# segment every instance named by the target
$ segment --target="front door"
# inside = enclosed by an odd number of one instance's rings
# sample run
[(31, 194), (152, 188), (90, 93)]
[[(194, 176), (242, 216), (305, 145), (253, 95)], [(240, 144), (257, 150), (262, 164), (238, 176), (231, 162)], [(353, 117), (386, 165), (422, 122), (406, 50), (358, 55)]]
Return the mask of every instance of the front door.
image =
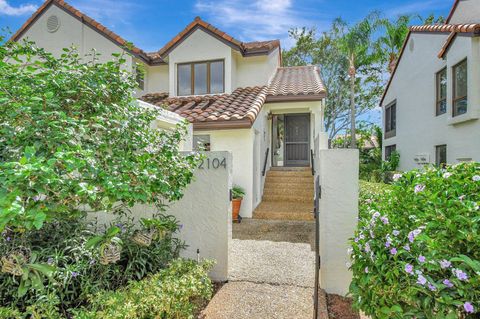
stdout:
[(309, 140), (310, 132), (310, 118), (309, 114), (294, 114), (290, 115), (285, 115), (285, 166), (309, 166), (309, 158), (310, 138)]

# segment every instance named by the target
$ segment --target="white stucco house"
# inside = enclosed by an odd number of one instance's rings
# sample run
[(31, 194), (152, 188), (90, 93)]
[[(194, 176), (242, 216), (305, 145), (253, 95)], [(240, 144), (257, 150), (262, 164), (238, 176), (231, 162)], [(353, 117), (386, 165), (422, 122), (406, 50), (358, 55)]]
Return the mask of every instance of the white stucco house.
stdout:
[(412, 26), (403, 47), (400, 56), (381, 101), (384, 129), (383, 154), (386, 159), (396, 149), (400, 155), (400, 170), (407, 170), (420, 167), (427, 164), (455, 163), (465, 161), (480, 161), (480, 0), (456, 0), (445, 24), (417, 26)]
[[(140, 64), (145, 72), (139, 84), (138, 96), (144, 101), (165, 109), (192, 122), (194, 145), (201, 144), (210, 151), (230, 151), (233, 157), (233, 183), (242, 186), (246, 191), (240, 214), (244, 217), (252, 217), (254, 210), (261, 216), (262, 209), (279, 212), (287, 209), (299, 213), (290, 217), (311, 215), (313, 192), (313, 182), (307, 169), (311, 164), (311, 150), (327, 147), (327, 136), (324, 131), (323, 112), (326, 91), (321, 81), (318, 66), (283, 67), (280, 40), (271, 40), (255, 42), (242, 42), (197, 17), (167, 44), (160, 44), (157, 52), (146, 52), (135, 46), (96, 21), (61, 0), (47, 0), (13, 36), (12, 41), (19, 41), (27, 38), (54, 54), (61, 54), (63, 48), (75, 45), (81, 54), (88, 54), (93, 47), (102, 54), (101, 61), (112, 59), (111, 54), (127, 52), (127, 67), (134, 71)], [(282, 176), (282, 167), (303, 167), (298, 176), (291, 171)], [(260, 204), (265, 198), (265, 181), (272, 183), (268, 189), (269, 203)], [(301, 192), (302, 198), (289, 198), (280, 194), (295, 194)]]

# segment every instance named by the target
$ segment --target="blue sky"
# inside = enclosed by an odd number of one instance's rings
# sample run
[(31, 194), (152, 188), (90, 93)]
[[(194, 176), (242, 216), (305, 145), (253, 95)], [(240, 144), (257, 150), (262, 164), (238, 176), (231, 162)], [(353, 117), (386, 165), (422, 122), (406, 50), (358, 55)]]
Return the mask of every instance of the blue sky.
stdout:
[[(292, 44), (288, 37), (288, 29), (294, 27), (316, 27), (319, 31), (327, 29), (333, 19), (339, 16), (348, 21), (354, 22), (373, 10), (380, 10), (386, 17), (394, 17), (400, 14), (410, 13), (447, 15), (454, 0), (391, 0), (387, 1), (369, 0), (235, 0), (189, 0), (185, 1), (145, 0), (69, 0), (68, 3), (110, 28), (145, 51), (154, 51), (159, 49), (198, 15), (222, 30), (243, 41), (274, 39), (281, 39), (283, 47), (288, 47)], [(36, 8), (44, 2), (40, 0), (0, 0), (0, 28), (9, 27), (13, 32), (17, 30)]]

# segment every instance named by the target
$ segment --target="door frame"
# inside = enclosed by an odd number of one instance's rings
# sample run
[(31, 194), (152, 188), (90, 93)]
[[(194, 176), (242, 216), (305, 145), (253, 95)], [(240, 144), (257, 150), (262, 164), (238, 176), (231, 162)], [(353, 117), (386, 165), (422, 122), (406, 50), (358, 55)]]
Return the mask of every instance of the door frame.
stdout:
[(286, 165), (286, 137), (287, 133), (286, 132), (287, 128), (286, 121), (286, 117), (291, 116), (304, 116), (308, 117), (307, 125), (308, 129), (308, 146), (307, 150), (311, 149), (311, 113), (277, 113), (272, 116), (284, 115), (284, 129), (285, 133), (283, 144), (283, 158), (284, 166), (273, 166), (274, 161), (273, 146), (274, 141), (273, 136), (274, 138), (273, 129), (274, 131), (273, 118), (271, 122), (272, 123), (271, 128), (271, 137), (272, 135), (270, 146), (272, 150), (271, 155), (271, 159), (272, 167), (308, 167), (311, 165), (310, 161), (309, 152), (307, 152), (308, 163), (304, 165), (292, 164), (294, 165)]

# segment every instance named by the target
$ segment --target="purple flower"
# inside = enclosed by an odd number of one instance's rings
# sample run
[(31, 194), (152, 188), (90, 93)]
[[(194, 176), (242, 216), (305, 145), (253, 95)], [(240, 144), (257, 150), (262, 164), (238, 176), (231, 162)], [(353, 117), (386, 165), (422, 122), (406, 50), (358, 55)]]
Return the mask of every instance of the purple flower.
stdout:
[(367, 267), (365, 267), (364, 271), (365, 273), (369, 273), (369, 268)]
[(397, 249), (396, 248), (392, 248), (390, 251), (390, 252), (392, 255), (396, 255), (397, 253)]
[(357, 236), (354, 240), (355, 243), (358, 243), (359, 242), (359, 238)]
[(459, 269), (455, 269), (455, 274), (458, 279), (462, 281), (467, 281), (468, 279), (468, 275), (466, 273)]
[(385, 244), (385, 247), (388, 248), (391, 246), (391, 243), (388, 239)]
[(410, 251), (410, 247), (407, 243), (403, 248), (407, 251)]
[(472, 304), (469, 302), (465, 302), (464, 304), (464, 308), (467, 314), (468, 313), (472, 313), (474, 312), (474, 308)]
[(413, 243), (415, 237), (413, 233), (414, 232), (410, 232), (409, 231), (408, 238), (411, 243)]
[(419, 284), (423, 286), (427, 283), (427, 280), (423, 275), (419, 274), (417, 278), (417, 284)]
[(425, 185), (421, 184), (417, 184), (415, 187), (414, 192), (417, 193), (424, 191), (425, 187)]
[(6, 237), (6, 241), (11, 241), (11, 238), (10, 237)]
[(389, 221), (387, 217), (383, 216), (379, 219), (386, 225), (389, 224)]
[(480, 175), (476, 175), (472, 177), (472, 180), (475, 181), (480, 181)]
[(413, 265), (409, 264), (406, 264), (405, 267), (405, 271), (409, 274), (413, 274)]
[(393, 230), (393, 232), (392, 232), (394, 236), (398, 236), (400, 233), (401, 232), (397, 230)]
[(380, 217), (380, 213), (379, 212), (376, 212), (372, 215), (373, 219), (379, 218), (377, 217)]
[(393, 175), (393, 179), (394, 181), (398, 181), (402, 176), (402, 174), (397, 174), (399, 173)]
[(366, 243), (365, 246), (365, 252), (367, 252), (367, 253), (371, 251), (371, 249), (369, 243)]
[(428, 286), (429, 290), (434, 291), (438, 290), (437, 289), (436, 286), (432, 285), (434, 284), (428, 283)]
[(47, 264), (52, 265), (54, 262), (53, 258), (50, 257), (49, 259), (48, 257)]
[(420, 263), (424, 263), (426, 260), (426, 258), (422, 255), (421, 254), (418, 258), (418, 260)]
[(451, 266), (451, 262), (444, 259), (440, 261), (440, 265), (442, 269), (445, 269), (450, 267)]
[(78, 275), (78, 273), (74, 271), (71, 273), (71, 274), (73, 278), (77, 277)]
[(451, 288), (454, 286), (452, 282), (451, 284), (451, 281), (447, 279), (444, 279), (442, 283), (446, 286), (446, 287)]

